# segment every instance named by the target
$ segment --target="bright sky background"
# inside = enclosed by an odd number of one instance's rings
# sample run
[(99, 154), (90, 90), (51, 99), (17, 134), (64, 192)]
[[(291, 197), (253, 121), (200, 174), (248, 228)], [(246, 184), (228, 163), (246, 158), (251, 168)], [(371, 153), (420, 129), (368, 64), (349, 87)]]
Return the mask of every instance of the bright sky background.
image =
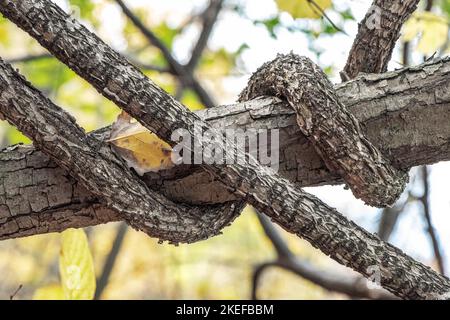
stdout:
[[(315, 55), (308, 50), (308, 40), (304, 34), (281, 31), (276, 40), (269, 37), (267, 32), (263, 27), (259, 27), (233, 13), (226, 12), (221, 15), (210, 40), (210, 46), (214, 48), (224, 47), (230, 50), (236, 50), (244, 41), (250, 47), (242, 55), (243, 66), (241, 75), (234, 75), (224, 79), (224, 86), (230, 93), (219, 102), (223, 103), (232, 103), (253, 71), (263, 63), (274, 58), (277, 53), (286, 53), (292, 51), (316, 60)], [(450, 163), (439, 163), (431, 167), (431, 207), (433, 223), (439, 235), (448, 269), (450, 267), (448, 258), (450, 249), (450, 199), (448, 195), (450, 187)], [(428, 261), (433, 257), (430, 243), (420, 208), (413, 204), (402, 217), (397, 225), (395, 235), (390, 241), (421, 261)], [(380, 210), (365, 206), (361, 201), (355, 199), (351, 193), (339, 186), (333, 187), (307, 188), (309, 192), (313, 193), (348, 216), (371, 231), (375, 232)], [(127, 0), (126, 2), (130, 7), (147, 6), (152, 9), (152, 18), (167, 21), (171, 24), (177, 24), (193, 11), (197, 12), (203, 9), (207, 1), (203, 0)], [(320, 39), (315, 45), (326, 50), (318, 62), (322, 66), (334, 65), (336, 72), (332, 80), (339, 83), (337, 72), (342, 69), (346, 61), (347, 55), (357, 31), (357, 22), (346, 22), (344, 29), (348, 35), (338, 34)], [(119, 50), (126, 50), (124, 40), (119, 38), (124, 22), (120, 9), (111, 4), (103, 13), (104, 26), (99, 31), (102, 38)], [(276, 6), (273, 0), (242, 0), (246, 5), (248, 16), (254, 19), (268, 18), (276, 12)], [(195, 26), (185, 31), (187, 32), (174, 43), (174, 55), (184, 63), (189, 56), (191, 47), (197, 36), (199, 29)], [(357, 21), (361, 21), (372, 0), (334, 0), (335, 7), (344, 9), (350, 7)], [(396, 61), (400, 60), (396, 52), (390, 65), (390, 69), (401, 67)], [(288, 15), (282, 15), (286, 22), (292, 21)], [(417, 194), (421, 194), (422, 190), (417, 190)], [(58, 4), (64, 2), (55, 0)], [(414, 63), (420, 63), (419, 59)]]

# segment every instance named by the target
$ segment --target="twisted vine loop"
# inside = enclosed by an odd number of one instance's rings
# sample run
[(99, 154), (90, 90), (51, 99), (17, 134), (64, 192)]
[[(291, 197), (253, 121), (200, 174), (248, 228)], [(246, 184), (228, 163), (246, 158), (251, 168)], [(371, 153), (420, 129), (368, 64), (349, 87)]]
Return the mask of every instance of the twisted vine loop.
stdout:
[(330, 171), (338, 173), (346, 182), (355, 196), (370, 206), (383, 207), (392, 205), (402, 193), (409, 179), (408, 173), (394, 167), (391, 163), (365, 136), (357, 120), (338, 99), (329, 80), (323, 71), (308, 58), (291, 53), (286, 55), (279, 55), (273, 60), (262, 65), (251, 77), (247, 86), (240, 95), (239, 101), (245, 101), (253, 99), (259, 96), (275, 96), (286, 100), (296, 112), (298, 124), (302, 132), (313, 145)]

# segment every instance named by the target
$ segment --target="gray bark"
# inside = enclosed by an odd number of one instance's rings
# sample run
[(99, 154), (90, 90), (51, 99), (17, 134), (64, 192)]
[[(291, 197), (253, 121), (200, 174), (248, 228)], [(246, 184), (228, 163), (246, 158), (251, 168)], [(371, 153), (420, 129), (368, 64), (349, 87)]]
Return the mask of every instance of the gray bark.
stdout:
[(374, 0), (369, 10), (359, 25), (358, 33), (351, 48), (346, 65), (341, 73), (341, 77), (344, 81), (356, 77), (360, 72), (373, 73), (380, 73), (386, 71), (396, 42), (400, 35), (401, 28), (406, 20), (416, 9), (419, 0)]
[[(175, 242), (193, 242), (216, 235), (238, 215), (243, 207), (244, 202), (228, 203), (207, 206), (192, 206), (175, 203), (149, 188), (118, 159), (107, 144), (97, 139), (95, 135), (87, 136), (70, 115), (45, 97), (28, 83), (8, 65), (0, 61), (0, 113), (26, 135), (31, 138), (38, 147), (53, 159), (58, 166), (64, 169), (94, 195), (98, 196), (104, 204), (118, 212), (121, 218), (137, 230), (141, 230), (154, 237)], [(13, 170), (23, 170), (29, 173), (28, 178), (11, 181), (23, 189), (8, 188), (2, 192), (15, 211), (3, 207), (3, 213), (7, 215), (6, 219), (20, 213), (23, 206), (27, 210), (38, 210), (49, 201), (53, 207), (63, 205), (67, 198), (61, 200), (61, 193), (54, 202), (53, 199), (58, 191), (51, 186), (51, 181), (40, 178), (39, 171), (33, 172), (28, 167), (34, 165), (23, 161), (12, 160)], [(21, 197), (16, 195), (23, 192), (27, 198), (27, 190), (34, 187), (38, 190), (40, 196), (28, 202), (30, 209), (26, 208), (27, 202), (19, 202)], [(71, 198), (78, 197), (71, 185), (75, 184), (66, 180), (62, 187), (72, 193)], [(33, 181), (38, 184), (30, 187)], [(9, 178), (14, 178), (14, 172)], [(35, 220), (40, 228), (40, 222)]]
[[(380, 75), (367, 75), (335, 87), (339, 98), (362, 124), (369, 139), (400, 167), (407, 169), (413, 166), (432, 163), (450, 159), (450, 129), (448, 125), (448, 115), (450, 111), (450, 96), (445, 89), (450, 86), (450, 59), (443, 60)], [(46, 155), (30, 146), (17, 146), (0, 153), (0, 205), (2, 209), (0, 235), (1, 239), (62, 230), (66, 227), (79, 227), (98, 224), (119, 219), (112, 211), (101, 205), (97, 198), (83, 189), (66, 171), (60, 168)], [(341, 179), (328, 170), (308, 140), (301, 134), (296, 122), (295, 113), (286, 103), (274, 98), (266, 98), (197, 112), (199, 116), (213, 126), (229, 128), (247, 128), (280, 129), (280, 174), (300, 186), (307, 186), (342, 183)], [(147, 185), (173, 200), (193, 204), (207, 204), (224, 203), (238, 198), (223, 185), (206, 172), (195, 167), (183, 166), (156, 173), (149, 173), (144, 176)], [(31, 204), (36, 199), (40, 199), (43, 192), (59, 199), (41, 202), (35, 209)], [(103, 141), (109, 134), (107, 127), (92, 134)], [(25, 221), (44, 221), (46, 225), (32, 224), (23, 229), (16, 227)], [(47, 180), (52, 188), (49, 192), (42, 189), (40, 180)], [(78, 219), (77, 209), (81, 206), (83, 219)], [(60, 217), (64, 217), (66, 223), (62, 227)], [(29, 176), (42, 177), (31, 181)], [(21, 181), (27, 181), (25, 186), (20, 186)], [(72, 195), (86, 195), (81, 198)]]
[(252, 75), (247, 86), (240, 96), (240, 100), (247, 100), (265, 95), (277, 96), (286, 99), (296, 112), (298, 126), (324, 161), (327, 168), (341, 176), (357, 198), (362, 199), (366, 204), (379, 207), (384, 207), (392, 205), (402, 193), (409, 178), (407, 171), (395, 168), (392, 164), (364, 134), (358, 121), (339, 100), (330, 82), (322, 70), (317, 67), (310, 59), (291, 54), (280, 55), (274, 60), (265, 64)]
[[(241, 197), (269, 216), (287, 230), (305, 238), (321, 250), (339, 262), (352, 268), (366, 276), (370, 276), (369, 266), (378, 266), (381, 274), (381, 285), (402, 298), (438, 298), (446, 294), (450, 288), (448, 279), (435, 273), (429, 268), (415, 261), (396, 248), (379, 240), (376, 236), (372, 235), (346, 219), (333, 209), (322, 203), (316, 198), (298, 189), (288, 181), (264, 169), (251, 158), (249, 163), (218, 168), (209, 166), (201, 166), (235, 191)], [(196, 124), (207, 130), (209, 126), (161, 90), (96, 37), (75, 21), (71, 21), (63, 11), (49, 1), (24, 0), (19, 3), (5, 0), (0, 2), (0, 9), (4, 15), (17, 24), (37, 39), (56, 56), (89, 82), (103, 94), (140, 121), (144, 125), (164, 139), (169, 140), (172, 131), (182, 127), (192, 133)], [(80, 181), (93, 188), (98, 195), (110, 200), (109, 206), (114, 206), (116, 201), (123, 202), (112, 193), (115, 189), (107, 189), (104, 195), (94, 182), (89, 182), (82, 171), (77, 171), (76, 162), (71, 160), (67, 167), (72, 166), (71, 173)], [(36, 135), (35, 142), (41, 143), (44, 150), (63, 163), (59, 153), (52, 153), (52, 148), (62, 147)], [(4, 107), (1, 112), (24, 131), (31, 128), (21, 123), (23, 116), (15, 117)], [(128, 220), (138, 223), (144, 216), (131, 212), (127, 213), (127, 208), (122, 207)], [(72, 151), (63, 141), (63, 153)], [(13, 105), (18, 112), (27, 106)], [(245, 157), (241, 152), (236, 156)], [(85, 160), (93, 160), (86, 155)], [(20, 99), (15, 100), (11, 97), (18, 104)], [(83, 162), (78, 164), (88, 166)]]

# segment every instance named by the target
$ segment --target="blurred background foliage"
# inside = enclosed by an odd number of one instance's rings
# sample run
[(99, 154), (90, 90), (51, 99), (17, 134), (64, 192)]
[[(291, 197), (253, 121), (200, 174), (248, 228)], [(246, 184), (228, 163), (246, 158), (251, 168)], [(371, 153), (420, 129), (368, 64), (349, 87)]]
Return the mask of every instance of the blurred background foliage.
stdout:
[[(274, 258), (276, 254), (251, 208), (247, 208), (232, 226), (226, 228), (223, 235), (195, 244), (174, 246), (163, 243), (115, 223), (85, 229), (93, 260), (98, 289), (104, 286), (99, 299), (172, 299), (176, 298), (211, 299), (245, 299), (251, 297), (252, 275), (256, 265)], [(265, 1), (225, 0), (208, 44), (201, 53), (194, 74), (218, 104), (232, 103), (254, 69), (277, 52), (293, 50), (309, 56), (321, 65), (330, 77), (336, 80), (356, 31), (358, 20), (362, 18), (371, 1), (345, 1), (317, 0), (320, 10), (310, 5), (307, 0), (269, 0)], [(120, 110), (96, 92), (91, 86), (46, 52), (32, 39), (13, 24), (0, 17), (0, 56), (14, 64), (26, 78), (53, 100), (72, 114), (87, 132), (112, 124)], [(125, 17), (114, 0), (62, 0), (56, 2), (141, 68), (146, 75), (194, 111), (205, 107), (195, 90), (182, 85), (161, 50), (151, 44), (129, 19)], [(0, 242), (0, 299), (7, 299), (21, 286), (14, 298), (62, 298), (58, 265), (61, 242), (59, 233)], [(125, 2), (137, 17), (155, 34), (180, 63), (186, 63), (202, 29), (203, 13), (210, 3), (202, 0), (137, 1), (129, 0)], [(450, 0), (434, 1), (432, 11), (424, 12), (424, 4), (405, 26), (403, 42), (411, 42), (413, 46), (410, 54), (415, 57), (448, 51), (448, 28), (450, 9)], [(287, 271), (272, 268), (265, 272), (258, 289), (259, 298), (311, 299), (347, 297), (323, 289)], [(319, 269), (350, 271), (336, 264), (305, 242), (280, 230), (290, 249), (301, 259), (310, 262)], [(0, 146), (31, 142), (13, 127), (1, 121), (0, 126)], [(106, 283), (101, 283), (107, 260), (117, 252), (117, 258), (112, 266), (112, 272)], [(261, 41), (277, 46), (269, 53), (257, 46)], [(119, 250), (112, 248), (121, 232), (124, 238)], [(340, 204), (344, 212), (352, 211), (352, 204)], [(245, 27), (241, 35), (233, 25), (237, 23)], [(396, 59), (394, 67), (401, 67), (400, 57)], [(365, 224), (376, 229), (373, 219)], [(348, 45), (340, 47), (342, 38)], [(257, 10), (260, 2), (265, 11)]]

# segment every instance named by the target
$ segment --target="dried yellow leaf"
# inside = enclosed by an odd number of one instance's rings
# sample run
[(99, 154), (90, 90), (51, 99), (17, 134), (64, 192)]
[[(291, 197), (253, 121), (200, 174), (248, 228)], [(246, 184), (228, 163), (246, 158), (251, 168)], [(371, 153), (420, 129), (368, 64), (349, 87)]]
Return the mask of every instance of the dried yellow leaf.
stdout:
[(58, 284), (54, 284), (46, 286), (37, 289), (34, 294), (33, 296), (33, 300), (64, 300), (65, 296), (62, 287)]
[(140, 176), (146, 172), (153, 171), (153, 172), (169, 168), (173, 166), (171, 159), (171, 148), (169, 144), (164, 141), (137, 122), (126, 113), (122, 113), (113, 125), (110, 137), (109, 142), (114, 145), (117, 151), (120, 155), (127, 163), (129, 167), (134, 169)]

